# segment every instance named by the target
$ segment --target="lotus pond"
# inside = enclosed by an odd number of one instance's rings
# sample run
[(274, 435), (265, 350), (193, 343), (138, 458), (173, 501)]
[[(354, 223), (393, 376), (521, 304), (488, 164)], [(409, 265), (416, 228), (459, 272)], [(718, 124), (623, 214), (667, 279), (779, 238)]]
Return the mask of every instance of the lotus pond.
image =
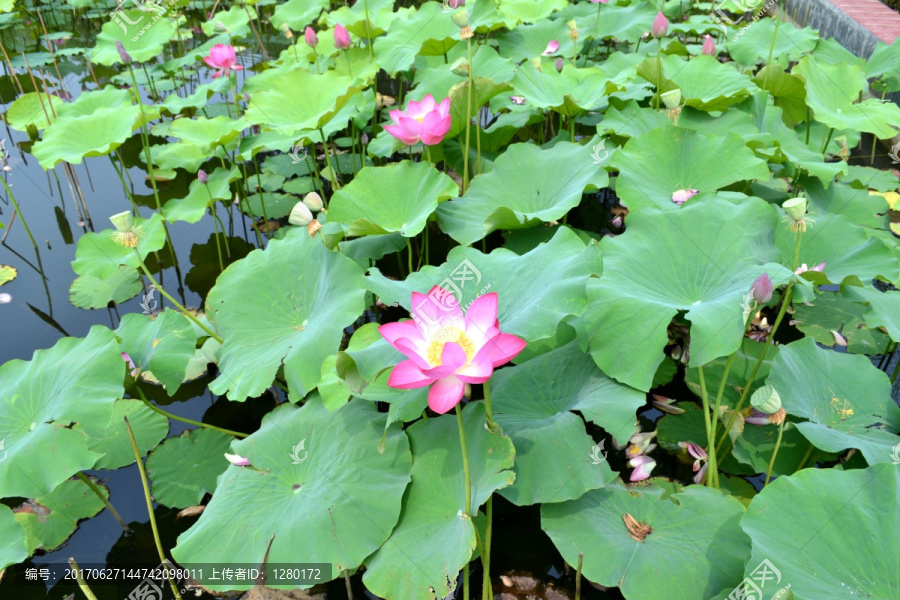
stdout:
[(870, 59), (859, 59), (779, 6), (756, 0), (445, 0), (236, 0), (0, 0), (1, 99), (6, 124), (0, 204), (0, 598), (248, 598), (749, 600), (900, 597), (900, 416), (894, 384), (900, 368), (900, 232), (897, 202), (900, 109), (884, 97), (900, 90), (900, 44), (879, 45)]

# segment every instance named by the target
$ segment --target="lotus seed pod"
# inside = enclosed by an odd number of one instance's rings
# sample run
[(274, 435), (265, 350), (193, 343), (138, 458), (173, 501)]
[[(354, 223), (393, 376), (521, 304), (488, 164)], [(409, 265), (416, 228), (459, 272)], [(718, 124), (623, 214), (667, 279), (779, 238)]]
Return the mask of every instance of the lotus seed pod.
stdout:
[(807, 211), (808, 202), (806, 198), (798, 197), (785, 201), (782, 205), (782, 207), (790, 218), (795, 221), (799, 221), (803, 219)]
[(680, 89), (676, 89), (662, 94), (660, 97), (666, 107), (671, 110), (676, 108), (680, 106), (681, 101), (682, 97), (682, 93)]
[(133, 230), (133, 217), (130, 211), (124, 211), (110, 217), (110, 220), (118, 232), (127, 232)]
[(775, 389), (769, 385), (765, 385), (754, 392), (751, 398), (751, 405), (758, 410), (762, 412), (770, 415), (779, 411), (782, 407), (781, 398)]
[(451, 15), (451, 19), (460, 29), (467, 27), (469, 23), (468, 13), (466, 9), (460, 9), (455, 12)]
[(312, 212), (317, 212), (323, 209), (324, 204), (322, 199), (318, 193), (314, 192), (310, 192), (304, 197), (303, 202)]
[(309, 208), (301, 201), (296, 204), (291, 211), (288, 220), (291, 225), (298, 226), (306, 226), (313, 220), (313, 216)]

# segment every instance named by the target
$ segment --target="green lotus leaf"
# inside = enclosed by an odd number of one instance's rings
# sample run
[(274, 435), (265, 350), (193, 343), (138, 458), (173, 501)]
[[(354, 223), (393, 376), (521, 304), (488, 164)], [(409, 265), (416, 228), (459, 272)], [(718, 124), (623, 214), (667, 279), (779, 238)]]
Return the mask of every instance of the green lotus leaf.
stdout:
[[(648, 107), (641, 107), (637, 102), (632, 100), (624, 104), (620, 101), (615, 101), (606, 112), (603, 121), (597, 125), (597, 130), (600, 134), (611, 132), (621, 136), (636, 137), (657, 128), (669, 125), (671, 121), (661, 112)], [(621, 109), (616, 105), (622, 105)]]
[[(836, 344), (835, 332), (840, 334), (847, 342), (847, 351), (853, 353), (875, 355), (882, 353), (892, 338), (874, 327), (884, 326), (884, 321), (871, 320), (863, 314), (868, 312), (866, 307), (855, 300), (864, 300), (852, 292), (859, 290), (865, 293), (871, 290), (847, 286), (843, 293), (825, 292), (817, 295), (812, 303), (795, 303), (792, 321), (800, 331), (814, 339), (817, 343), (832, 347)], [(873, 295), (882, 296), (879, 291), (872, 289)], [(889, 312), (884, 315), (893, 319), (893, 313)]]
[(741, 102), (759, 90), (749, 76), (741, 73), (732, 66), (721, 63), (714, 57), (702, 55), (693, 58), (673, 73), (670, 80), (676, 87), (681, 89), (684, 104), (705, 111), (721, 111)]
[[(29, 554), (33, 554), (38, 549), (49, 551), (63, 544), (76, 529), (79, 520), (92, 517), (104, 509), (104, 504), (90, 488), (83, 481), (68, 479), (48, 493), (27, 500), (19, 506), (13, 509), (16, 521), (26, 533)], [(108, 491), (102, 483), (94, 482), (108, 499)]]
[(28, 549), (27, 539), (25, 530), (17, 523), (15, 516), (12, 510), (4, 504), (0, 504), (0, 537), (5, 541), (0, 547), (0, 570), (4, 569), (8, 566), (22, 562), (30, 556)]
[(796, 164), (797, 168), (805, 170), (811, 175), (816, 177), (825, 185), (831, 185), (837, 175), (848, 172), (848, 164), (842, 161), (834, 162), (825, 162), (825, 157), (820, 153), (812, 150), (807, 146), (794, 129), (790, 128), (784, 123), (782, 110), (777, 106), (767, 108), (764, 118), (763, 130), (771, 134), (779, 149), (786, 159)]
[[(580, 552), (584, 554), (582, 574), (589, 580), (605, 586), (619, 586), (625, 598), (656, 598), (662, 588), (669, 600), (706, 600), (730, 582), (740, 578), (749, 548), (749, 539), (741, 532), (739, 522), (745, 511), (740, 502), (716, 489), (693, 485), (671, 494), (656, 486), (626, 488), (621, 483), (589, 492), (575, 500), (558, 504), (546, 504), (541, 507), (542, 527), (568, 564), (578, 564)], [(635, 522), (647, 524), (652, 530), (641, 542), (630, 537), (625, 521), (629, 514)]]
[(165, 506), (180, 508), (198, 505), (207, 493), (211, 494), (215, 492), (218, 478), (229, 464), (223, 456), (230, 451), (231, 436), (214, 430), (200, 428), (192, 430), (186, 430), (180, 435), (169, 439), (150, 453), (146, 462), (147, 474), (152, 483), (152, 491), (154, 499)]
[(840, 129), (853, 129), (854, 131), (871, 133), (881, 139), (888, 139), (897, 134), (898, 128), (894, 123), (900, 123), (900, 109), (895, 104), (872, 98), (861, 102), (856, 102), (861, 94), (868, 89), (864, 68), (845, 63), (827, 64), (811, 56), (804, 56), (793, 69), (792, 73), (804, 79), (807, 91), (807, 103), (814, 112), (814, 118), (831, 128)]
[[(469, 98), (469, 81), (463, 81), (453, 86), (448, 93), (451, 100), (450, 110), (451, 122), (451, 127), (446, 136), (453, 137), (465, 131), (465, 127)], [(498, 84), (490, 79), (483, 77), (473, 77), (474, 86), (472, 94), (472, 114), (476, 114), (488, 101), (500, 94), (510, 90), (510, 85), (505, 82)]]
[(169, 426), (168, 419), (146, 406), (140, 400), (120, 399), (115, 402), (113, 413), (107, 424), (102, 437), (92, 438), (87, 442), (90, 450), (104, 454), (94, 465), (94, 469), (115, 469), (134, 464), (135, 460), (133, 448), (123, 417), (127, 417), (132, 427), (142, 457), (167, 436)]
[(568, 501), (579, 497), (587, 491), (602, 487), (617, 477), (606, 462), (605, 455), (594, 449), (594, 440), (586, 433), (584, 421), (572, 411), (578, 411), (588, 420), (603, 427), (622, 444), (637, 430), (635, 411), (646, 403), (645, 394), (616, 382), (604, 375), (574, 341), (566, 345), (514, 367), (498, 371), (492, 379), (491, 393), (495, 419), (517, 448), (514, 485), (501, 491), (502, 495), (517, 505)]
[(809, 213), (816, 218), (829, 213), (843, 214), (854, 224), (876, 229), (887, 229), (889, 225), (889, 219), (886, 214), (886, 205), (883, 197), (869, 194), (864, 190), (855, 189), (848, 185), (840, 182), (833, 183), (827, 187), (818, 179), (801, 176), (798, 181), (803, 188), (809, 201)]
[(865, 310), (864, 318), (866, 323), (871, 329), (872, 335), (878, 334), (872, 347), (867, 348), (865, 353), (873, 355), (877, 354), (886, 347), (883, 334), (874, 328), (883, 328), (894, 342), (900, 341), (900, 292), (894, 291), (882, 292), (873, 288), (864, 288), (853, 286), (844, 287), (844, 295), (859, 302), (865, 302), (868, 306)]
[[(318, 396), (313, 396), (300, 408), (285, 403), (265, 416), (260, 429), (249, 437), (232, 443), (233, 452), (249, 459), (252, 467), (230, 466), (218, 479), (216, 492), (197, 523), (180, 536), (172, 554), (179, 564), (221, 562), (261, 564), (268, 556), (268, 563), (327, 562), (333, 566), (327, 578), (337, 577), (341, 571), (356, 569), (366, 557), (386, 542), (401, 512), (401, 500), (410, 478), (411, 458), (407, 436), (396, 426), (388, 430), (382, 453), (377, 450), (384, 429), (383, 418), (371, 403), (356, 399), (334, 412), (327, 411)], [(250, 587), (227, 585), (209, 586), (213, 590), (244, 589)]]
[[(194, 351), (193, 355), (188, 360), (186, 365), (184, 378), (181, 383), (186, 383), (197, 379), (207, 374), (209, 363), (217, 363), (216, 354), (221, 344), (211, 337), (206, 339), (202, 346)], [(151, 371), (144, 371), (139, 374), (142, 380), (155, 384), (161, 384)], [(199, 328), (194, 326), (195, 334)]]
[(208, 175), (208, 181), (206, 185), (195, 179), (191, 181), (188, 195), (183, 198), (169, 200), (163, 207), (163, 212), (167, 221), (171, 223), (180, 220), (193, 224), (202, 219), (208, 207), (216, 200), (223, 201), (231, 200), (232, 194), (230, 183), (241, 178), (241, 173), (237, 167), (231, 167), (230, 169), (218, 168)]
[(849, 165), (847, 176), (841, 179), (842, 181), (849, 184), (854, 188), (859, 189), (872, 190), (884, 193), (889, 192), (894, 192), (900, 185), (899, 178), (890, 171), (885, 171), (871, 167), (856, 165)]
[(335, 193), (329, 205), (328, 221), (342, 224), (349, 235), (356, 236), (400, 233), (406, 237), (414, 237), (422, 231), (430, 214), (445, 200), (458, 194), (460, 189), (452, 179), (439, 171), (429, 162), (402, 161), (381, 167), (365, 167), (356, 176), (352, 182)]
[(166, 310), (161, 312), (153, 319), (143, 314), (132, 313), (124, 316), (116, 332), (121, 341), (121, 349), (128, 354), (135, 366), (143, 370), (150, 370), (163, 385), (169, 395), (174, 395), (184, 379), (187, 362), (194, 354), (197, 340), (190, 321), (182, 314), (173, 310)]
[(180, 142), (196, 145), (208, 150), (227, 145), (238, 137), (241, 130), (246, 127), (245, 120), (224, 116), (219, 116), (211, 119), (199, 117), (193, 119), (183, 118), (159, 124), (153, 127), (151, 133), (160, 136), (164, 135), (179, 138)]
[(888, 93), (900, 91), (900, 78), (897, 74), (900, 69), (900, 45), (895, 41), (890, 45), (884, 44), (881, 40), (877, 40), (875, 49), (865, 64), (867, 80), (876, 79), (880, 81)]
[[(349, 32), (363, 39), (375, 38), (384, 34), (395, 19), (404, 17), (408, 9), (401, 8), (398, 12), (393, 12), (394, 0), (367, 0), (367, 2), (350, 6), (343, 6), (326, 14), (325, 22), (330, 26), (339, 23), (347, 28)], [(367, 13), (369, 22), (365, 22)]]
[(498, 157), (491, 172), (475, 177), (465, 195), (440, 205), (437, 211), (438, 223), (442, 229), (461, 244), (467, 245), (485, 237), (494, 230), (531, 227), (541, 222), (560, 220), (570, 210), (578, 205), (585, 188), (591, 185), (602, 188), (608, 185), (608, 174), (591, 156), (591, 148), (567, 142), (560, 142), (552, 148), (544, 149), (532, 144), (515, 144)]
[(781, 65), (774, 64), (763, 68), (753, 80), (760, 88), (764, 89), (774, 97), (775, 105), (781, 108), (784, 112), (784, 121), (786, 125), (792, 126), (799, 122), (807, 120), (806, 91), (804, 81), (797, 76), (787, 73)]
[[(93, 326), (86, 338), (63, 338), (49, 349), (35, 351), (32, 361), (12, 360), (0, 366), (0, 397), (5, 399), (0, 405), (0, 439), (5, 440), (6, 459), (0, 472), (0, 497), (37, 497), (55, 488), (75, 473), (92, 467), (102, 455), (89, 450), (88, 437), (101, 437), (113, 413), (115, 400), (122, 395), (125, 366), (112, 331), (100, 326)], [(41, 469), (33, 468), (34, 460), (41, 460)]]
[(555, 40), (559, 43), (558, 56), (568, 57), (572, 55), (574, 45), (569, 36), (569, 30), (563, 19), (542, 20), (533, 24), (522, 25), (497, 34), (498, 50), (499, 54), (516, 62), (529, 61), (536, 57), (540, 57), (551, 40)]
[(182, 112), (189, 107), (198, 110), (204, 108), (207, 104), (210, 98), (217, 93), (224, 94), (231, 88), (231, 81), (227, 78), (221, 77), (210, 82), (196, 86), (195, 91), (191, 94), (181, 97), (177, 93), (173, 93), (167, 96), (159, 109), (173, 116)]
[(558, 324), (565, 316), (582, 314), (586, 303), (584, 292), (585, 283), (591, 275), (600, 272), (602, 263), (598, 249), (593, 243), (587, 245), (567, 228), (561, 228), (553, 238), (521, 256), (501, 248), (486, 255), (472, 248), (456, 247), (448, 254), (446, 263), (438, 267), (426, 266), (403, 281), (389, 280), (376, 269), (372, 269), (368, 281), (369, 289), (386, 304), (398, 303), (409, 311), (412, 291), (426, 293), (435, 285), (440, 285), (457, 296), (461, 306), (466, 307), (483, 293), (494, 292), (498, 294), (498, 317), (503, 331), (523, 337), (529, 344), (517, 359), (523, 360), (538, 353), (542, 344), (549, 345), (544, 351), (553, 348)]
[(8, 265), (0, 265), (0, 286), (1, 286), (15, 279), (17, 275), (17, 269)]
[(525, 98), (529, 105), (540, 108), (550, 108), (569, 117), (576, 116), (587, 110), (601, 109), (606, 107), (608, 93), (617, 89), (598, 69), (578, 69), (567, 63), (561, 72), (551, 69), (544, 71), (539, 71), (529, 62), (518, 68), (511, 82), (515, 93)]
[[(238, 144), (236, 139), (228, 148), (217, 147), (213, 153), (199, 145), (182, 142), (172, 142), (167, 144), (151, 146), (151, 160), (161, 169), (183, 169), (189, 172), (196, 172), (201, 165), (213, 157), (223, 159), (227, 156), (226, 151), (232, 152)], [(141, 152), (140, 160), (144, 164), (144, 154)]]
[(404, 18), (393, 20), (385, 36), (379, 38), (373, 47), (376, 59), (381, 68), (392, 76), (398, 72), (409, 69), (413, 64), (417, 55), (424, 52), (430, 55), (442, 55), (459, 42), (459, 29), (446, 14), (442, 14), (442, 5), (437, 2), (425, 2), (417, 11), (410, 13)]
[[(812, 215), (815, 220), (802, 238), (798, 264), (806, 264), (810, 267), (825, 262), (824, 272), (830, 282), (840, 283), (848, 277), (857, 277), (865, 283), (880, 276), (888, 280), (896, 279), (900, 274), (900, 264), (890, 250), (879, 239), (869, 239), (863, 228), (853, 224), (848, 217), (838, 214)], [(782, 255), (785, 264), (791, 264), (796, 249), (796, 235), (789, 230), (786, 224), (780, 223), (776, 231), (775, 242)]]
[(891, 397), (891, 384), (886, 374), (875, 367), (867, 357), (833, 352), (819, 348), (811, 338), (805, 338), (782, 347), (767, 380), (780, 394), (784, 408), (788, 414), (810, 420), (795, 424), (803, 435), (817, 447), (830, 452), (837, 452), (850, 448), (858, 448), (869, 463), (892, 462), (892, 447), (900, 443), (900, 437), (894, 434), (900, 427), (900, 410)]
[[(278, 76), (265, 87), (252, 94), (250, 103), (244, 115), (245, 120), (251, 124), (268, 125), (276, 128), (286, 134), (301, 129), (314, 129), (324, 126), (356, 93), (359, 89), (351, 78), (329, 71), (319, 74), (297, 69), (292, 70), (272, 69)], [(303, 98), (302, 102), (297, 102), (297, 98)]]
[[(765, 380), (769, 373), (773, 362), (781, 346), (771, 345), (767, 351), (766, 357), (757, 369), (756, 365), (764, 347), (763, 343), (744, 338), (740, 347), (736, 350), (725, 388), (723, 392), (722, 405), (731, 408), (736, 405), (753, 372), (756, 371), (754, 382), (748, 395), (763, 385)], [(725, 366), (728, 361), (727, 357), (722, 356), (703, 365), (705, 381), (708, 389), (713, 396), (718, 390), (724, 371)], [(699, 398), (701, 397), (697, 368), (690, 368), (685, 371), (685, 382), (692, 392)], [(705, 439), (696, 441), (702, 443)]]
[(141, 115), (139, 107), (131, 103), (131, 95), (126, 91), (108, 87), (102, 90), (84, 93), (71, 104), (65, 104), (58, 109), (57, 118), (44, 132), (42, 139), (33, 145), (33, 154), (45, 169), (51, 168), (61, 161), (77, 164), (85, 157), (105, 155), (116, 149), (131, 136), (135, 128), (139, 126)]
[(300, 199), (290, 194), (263, 192), (248, 197), (244, 208), (246, 213), (256, 218), (262, 218), (266, 216), (270, 219), (287, 217), (290, 213), (292, 209)]
[(257, 11), (251, 6), (235, 5), (226, 10), (222, 10), (214, 14), (211, 19), (208, 19), (200, 24), (201, 28), (206, 35), (211, 36), (220, 31), (223, 31), (234, 37), (241, 37), (251, 33), (248, 24), (252, 19), (258, 19)]
[[(751, 467), (754, 473), (767, 473), (778, 435), (778, 427), (772, 424), (759, 426), (746, 424), (732, 451), (735, 459)], [(811, 467), (815, 464), (815, 458), (811, 463), (807, 457), (812, 445), (790, 421), (784, 423), (784, 428), (775, 461), (771, 470), (773, 477), (793, 475), (803, 465)]]
[(122, 63), (122, 60), (116, 48), (116, 42), (120, 41), (133, 60), (142, 63), (155, 58), (163, 53), (163, 47), (175, 36), (176, 30), (173, 20), (166, 16), (160, 16), (158, 12), (138, 10), (123, 10), (119, 9), (110, 15), (111, 19), (103, 24), (101, 32), (97, 37), (97, 42), (92, 52), (92, 62), (107, 66)]
[[(399, 520), (385, 543), (367, 561), (363, 581), (370, 591), (381, 597), (411, 600), (434, 600), (442, 598), (455, 589), (457, 574), (469, 561), (476, 546), (476, 534), (471, 517), (465, 516), (465, 491), (462, 456), (456, 419), (451, 414), (416, 422), (406, 431), (414, 459), (410, 473), (412, 480), (405, 497)], [(494, 491), (510, 485), (515, 478), (511, 470), (516, 452), (507, 436), (487, 430), (483, 402), (469, 403), (463, 411), (464, 428), (471, 472), (471, 505), (474, 512)]]
[[(240, 401), (257, 396), (270, 386), (282, 364), (292, 400), (296, 401), (315, 387), (320, 379), (322, 361), (338, 350), (344, 328), (354, 322), (363, 311), (365, 294), (361, 268), (350, 259), (326, 248), (319, 239), (311, 238), (305, 230), (291, 229), (283, 239), (271, 241), (266, 250), (255, 250), (246, 257), (228, 267), (209, 293), (206, 304), (209, 318), (225, 340), (218, 352), (220, 376), (209, 385), (215, 394), (227, 394), (230, 400)], [(260, 321), (261, 313), (268, 316)]]
[[(762, 18), (743, 29), (740, 37), (727, 43), (727, 49), (732, 58), (739, 64), (750, 67), (762, 62), (786, 66), (814, 49), (819, 39), (816, 31), (810, 28), (797, 29), (791, 22), (782, 22), (778, 25), (776, 34), (776, 24), (774, 19)], [(771, 51), (772, 61), (767, 62)]]
[(54, 112), (50, 112), (52, 106), (52, 111), (58, 111), (65, 102), (60, 97), (34, 92), (28, 92), (15, 99), (9, 107), (6, 117), (10, 127), (25, 132), (30, 124), (39, 130), (45, 129), (49, 123), (47, 117), (48, 113), (52, 120)]
[(79, 276), (72, 285), (70, 292), (70, 301), (80, 308), (104, 308), (110, 301), (121, 302), (135, 296), (141, 289), (137, 270), (139, 263), (136, 250), (144, 261), (148, 254), (162, 248), (165, 243), (165, 231), (162, 225), (162, 218), (155, 212), (150, 219), (135, 218), (134, 222), (140, 234), (136, 249), (121, 246), (113, 240), (113, 230), (86, 233), (79, 238), (72, 267)]
[(786, 282), (792, 274), (774, 261), (778, 257), (771, 240), (776, 221), (774, 208), (761, 201), (750, 199), (735, 205), (711, 197), (673, 212), (663, 212), (649, 208), (631, 212), (625, 234), (603, 240), (603, 275), (588, 282), (587, 291), (589, 302), (585, 312), (574, 324), (583, 348), (587, 348), (603, 372), (637, 389), (648, 390), (656, 371), (664, 356), (663, 350), (668, 340), (667, 328), (672, 318), (681, 310), (691, 323), (690, 366), (703, 365), (718, 357), (729, 355), (740, 347), (744, 322), (742, 302), (755, 278), (765, 272), (778, 284)]
[(565, 0), (504, 0), (500, 5), (500, 14), (509, 21), (513, 21), (517, 20), (523, 23), (536, 23), (545, 19), (550, 16), (553, 12), (561, 10), (567, 7), (569, 3)]
[(896, 566), (900, 561), (900, 547), (890, 541), (888, 532), (896, 531), (900, 524), (897, 510), (887, 509), (885, 503), (894, 498), (900, 485), (900, 469), (896, 465), (881, 464), (858, 470), (806, 469), (792, 476), (776, 479), (754, 498), (741, 522), (741, 527), (751, 538), (752, 552), (745, 569), (748, 578), (767, 560), (778, 572), (780, 579), (768, 581), (764, 589), (764, 598), (787, 583), (797, 599), (816, 598), (893, 598), (897, 592)]
[(278, 4), (270, 20), (274, 26), (279, 28), (285, 23), (292, 29), (298, 31), (302, 30), (308, 25), (314, 22), (322, 11), (328, 8), (330, 4), (328, 0), (288, 0), (287, 2)]
[[(636, 40), (644, 33), (650, 30), (654, 19), (657, 13), (657, 9), (653, 4), (646, 2), (638, 2), (627, 5), (621, 5), (607, 4), (601, 7), (593, 7), (592, 14), (579, 22), (579, 30), (584, 29), (584, 35), (599, 39), (613, 38), (623, 40)], [(599, 20), (597, 16), (597, 10), (599, 10)]]
[(4, 13), (13, 11), (14, 9), (15, 0), (2, 0), (0, 3), (0, 13)]
[(339, 251), (355, 261), (364, 269), (370, 266), (370, 260), (377, 260), (388, 254), (399, 251), (405, 247), (405, 238), (400, 232), (392, 234), (362, 237), (352, 240), (339, 242)]
[[(632, 138), (614, 154), (610, 165), (620, 171), (615, 192), (630, 210), (644, 206), (655, 206), (666, 211), (677, 211), (680, 207), (672, 201), (673, 193), (680, 190), (695, 189), (704, 192), (716, 191), (742, 180), (769, 180), (769, 171), (765, 162), (754, 155), (739, 136), (731, 133), (723, 137), (667, 126)], [(728, 163), (729, 169), (720, 169), (719, 165)]]

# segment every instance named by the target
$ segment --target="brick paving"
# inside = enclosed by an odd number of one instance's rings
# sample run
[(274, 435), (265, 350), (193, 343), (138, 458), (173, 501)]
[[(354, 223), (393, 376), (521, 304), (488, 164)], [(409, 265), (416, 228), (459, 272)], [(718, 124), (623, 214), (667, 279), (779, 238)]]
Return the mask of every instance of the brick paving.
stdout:
[(892, 44), (900, 35), (900, 14), (876, 0), (827, 0), (856, 21), (879, 39), (887, 44)]

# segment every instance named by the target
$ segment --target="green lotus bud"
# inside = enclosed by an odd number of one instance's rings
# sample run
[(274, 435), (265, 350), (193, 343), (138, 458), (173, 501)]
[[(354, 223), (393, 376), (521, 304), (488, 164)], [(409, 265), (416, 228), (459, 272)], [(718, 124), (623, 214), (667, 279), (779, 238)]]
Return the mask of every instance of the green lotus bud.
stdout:
[(758, 410), (767, 414), (773, 414), (779, 411), (782, 407), (781, 398), (775, 389), (769, 385), (765, 385), (754, 392), (751, 398), (751, 405)]
[(461, 58), (454, 62), (451, 66), (451, 71), (452, 73), (461, 77), (468, 77), (469, 73), (469, 65), (466, 59)]
[(321, 211), (324, 205), (322, 199), (317, 192), (310, 192), (304, 197), (303, 202), (311, 211), (316, 212)]
[(308, 226), (313, 219), (313, 216), (308, 207), (301, 201), (296, 204), (291, 211), (288, 220), (291, 225), (298, 226)]
[(130, 232), (133, 228), (133, 217), (130, 211), (124, 211), (110, 217), (110, 220), (118, 232)]
[(575, 19), (567, 21), (567, 25), (570, 30), (577, 30), (577, 23)]
[(782, 205), (782, 207), (790, 218), (796, 221), (801, 221), (804, 217), (807, 211), (807, 207), (808, 203), (806, 198), (798, 197), (785, 201)]
[(682, 93), (680, 89), (676, 89), (665, 93), (661, 94), (660, 98), (661, 98), (666, 107), (670, 110), (677, 109), (680, 105), (682, 97)]
[(468, 13), (465, 8), (461, 8), (455, 12), (451, 15), (451, 20), (461, 29), (468, 26), (469, 22)]

